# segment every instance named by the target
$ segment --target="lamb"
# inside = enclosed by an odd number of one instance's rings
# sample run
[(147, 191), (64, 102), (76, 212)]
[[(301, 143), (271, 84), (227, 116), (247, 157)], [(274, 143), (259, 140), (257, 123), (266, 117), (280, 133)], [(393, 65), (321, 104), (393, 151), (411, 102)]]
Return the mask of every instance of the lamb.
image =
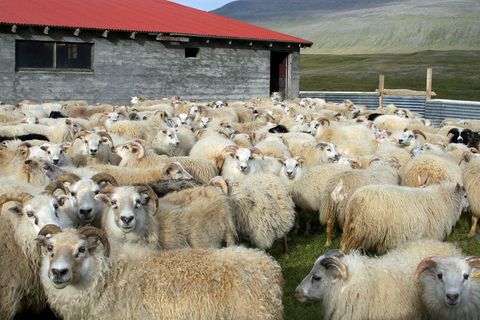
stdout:
[(139, 245), (155, 249), (176, 249), (185, 247), (200, 248), (230, 246), (235, 244), (236, 234), (226, 196), (214, 187), (196, 187), (181, 191), (168, 194), (159, 201), (154, 191), (149, 186), (105, 188), (96, 198), (104, 203), (108, 208), (103, 215), (102, 225), (107, 234), (114, 245)]
[(421, 300), (424, 308), (430, 319), (479, 319), (480, 307), (478, 303), (480, 299), (480, 282), (479, 277), (480, 261), (480, 257), (438, 256), (431, 256), (425, 258), (417, 265), (416, 276), (421, 294)]
[(417, 319), (427, 315), (423, 312), (420, 300), (420, 292), (415, 286), (415, 270), (420, 261), (424, 258), (433, 255), (457, 255), (461, 252), (452, 244), (425, 239), (412, 242), (408, 242), (381, 257), (374, 257), (362, 256), (357, 252), (353, 252), (347, 255), (336, 249), (331, 250), (319, 257), (316, 261), (311, 271), (297, 287), (295, 291), (296, 298), (302, 302), (309, 300), (318, 300), (322, 303), (323, 317), (327, 319)]
[(240, 238), (248, 241), (258, 248), (266, 250), (272, 246), (275, 240), (284, 238), (294, 225), (295, 216), (294, 205), (286, 189), (282, 184), (278, 177), (272, 175), (262, 174), (252, 175), (237, 184), (230, 181), (226, 181), (221, 177), (215, 177), (210, 184), (220, 187), (226, 195), (228, 193), (234, 221), (238, 235)]
[(480, 158), (473, 157), (471, 153), (467, 152), (464, 156), (462, 165), (464, 165), (463, 174), (464, 185), (470, 205), (470, 211), (472, 215), (472, 225), (467, 237), (471, 238), (475, 236), (477, 232), (477, 227), (478, 221), (480, 217), (480, 191), (479, 187), (480, 177)]
[[(280, 266), (271, 258), (257, 250), (235, 247), (218, 250), (194, 249), (186, 249), (145, 254), (139, 260), (109, 259), (109, 243), (105, 235), (101, 230), (91, 227), (78, 230), (63, 230), (53, 226), (45, 226), (39, 233), (37, 240), (48, 254), (44, 254), (41, 269), (41, 280), (52, 309), (65, 320), (107, 319), (121, 315), (122, 319), (138, 319), (139, 315), (144, 319), (157, 319), (161, 318), (176, 319), (281, 319), (283, 314), (282, 299), (282, 278)], [(100, 240), (106, 249), (101, 250), (95, 242), (88, 241), (93, 238)]]
[(298, 207), (307, 213), (307, 222), (306, 233), (310, 232), (310, 226), (311, 218), (318, 213), (321, 206), (321, 197), (324, 189), (329, 178), (335, 174), (351, 170), (351, 166), (338, 164), (328, 164), (309, 167), (305, 169), (301, 167), (304, 161), (302, 158), (297, 157), (295, 158), (288, 158), (284, 159), (280, 175), (280, 179), (287, 189), (297, 207)]
[(448, 182), (438, 185), (428, 186), (424, 188), (417, 188), (389, 185), (375, 185), (365, 186), (357, 190), (351, 197), (346, 209), (347, 215), (345, 226), (341, 242), (342, 250), (346, 252), (354, 249), (358, 249), (381, 254), (394, 247), (403, 241), (427, 238), (442, 240), (449, 235), (456, 223), (463, 209), (467, 207), (468, 203), (464, 189), (458, 184)]
[(421, 187), (419, 186), (438, 184), (447, 181), (458, 183), (459, 185), (463, 185), (462, 172), (458, 164), (449, 159), (446, 155), (442, 156), (430, 153), (426, 153), (415, 157), (405, 164), (400, 173), (402, 185), (413, 187)]
[(346, 218), (346, 208), (350, 198), (356, 190), (363, 186), (376, 184), (393, 185), (398, 185), (399, 180), (398, 171), (398, 161), (394, 158), (372, 158), (368, 168), (363, 170), (349, 170), (330, 175), (324, 178), (324, 186), (320, 195), (321, 199), (320, 202), (319, 217), (321, 224), (327, 225), (327, 239), (325, 245), (326, 247), (331, 246), (335, 223), (342, 227), (344, 226)]

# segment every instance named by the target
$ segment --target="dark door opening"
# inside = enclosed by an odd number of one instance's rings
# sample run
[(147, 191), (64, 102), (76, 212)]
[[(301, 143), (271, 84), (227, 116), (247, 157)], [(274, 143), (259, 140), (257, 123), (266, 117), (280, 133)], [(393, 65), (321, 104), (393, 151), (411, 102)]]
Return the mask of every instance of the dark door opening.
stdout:
[(274, 92), (279, 92), (283, 98), (287, 98), (288, 76), (288, 60), (289, 52), (278, 52), (272, 51), (271, 54), (270, 84), (270, 95)]

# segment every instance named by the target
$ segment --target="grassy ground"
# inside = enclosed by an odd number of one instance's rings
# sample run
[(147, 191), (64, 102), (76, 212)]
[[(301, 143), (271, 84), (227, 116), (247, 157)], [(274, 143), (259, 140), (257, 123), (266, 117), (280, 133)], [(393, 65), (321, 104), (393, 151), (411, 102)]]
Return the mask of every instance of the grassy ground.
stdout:
[(406, 89), (425, 90), (426, 76), (426, 68), (433, 67), (433, 90), (438, 94), (437, 98), (480, 101), (480, 51), (424, 51), (410, 54), (382, 54), (360, 55), (310, 55), (306, 54), (301, 56), (301, 77), (300, 86), (301, 90), (328, 91), (374, 91), (378, 86), (378, 75), (382, 72), (385, 76), (385, 87), (389, 89)]
[[(270, 252), (277, 260), (281, 264), (286, 282), (284, 289), (284, 310), (285, 320), (302, 320), (319, 319), (321, 311), (320, 304), (313, 302), (301, 303), (296, 300), (293, 293), (296, 287), (309, 272), (316, 258), (328, 250), (323, 247), (326, 239), (325, 230), (319, 229), (309, 236), (297, 235), (293, 235), (289, 236), (289, 255), (282, 255), (282, 247), (279, 242)], [(467, 239), (466, 236), (470, 227), (470, 214), (463, 214), (448, 241), (456, 243), (462, 250), (465, 255), (480, 255), (480, 235), (472, 239)], [(334, 242), (332, 248), (339, 248), (340, 236), (341, 235), (337, 234)]]

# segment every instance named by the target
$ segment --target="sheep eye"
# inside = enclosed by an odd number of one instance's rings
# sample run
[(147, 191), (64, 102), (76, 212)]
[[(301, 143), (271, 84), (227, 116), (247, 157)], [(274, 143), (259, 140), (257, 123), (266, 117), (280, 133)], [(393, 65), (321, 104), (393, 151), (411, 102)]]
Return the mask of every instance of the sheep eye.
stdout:
[(443, 274), (442, 273), (438, 273), (440, 274), (437, 274), (437, 278), (440, 280), (444, 279), (443, 278)]
[(111, 204), (115, 206), (117, 203), (117, 201), (116, 200), (113, 200), (112, 199)]
[(141, 199), (136, 199), (135, 202), (136, 204), (140, 204), (141, 203)]
[(311, 277), (313, 278), (312, 279), (315, 281), (321, 281), (322, 277), (321, 279), (321, 276), (315, 275)]
[(53, 250), (53, 246), (51, 245), (47, 245), (47, 251), (52, 252)]
[(88, 141), (84, 141), (85, 144), (88, 144)]
[(468, 280), (469, 278), (469, 274), (464, 274), (463, 277), (464, 280)]
[(48, 154), (51, 155), (51, 151), (47, 151)]
[(74, 192), (69, 193), (71, 194), (71, 196), (75, 197), (76, 195), (76, 193)]
[(78, 250), (79, 253), (85, 253), (86, 249), (86, 248), (82, 246), (83, 247), (79, 247)]
[(59, 150), (61, 151), (58, 153), (63, 154), (63, 150)]
[(58, 209), (59, 207), (59, 205), (57, 204), (55, 204), (53, 205), (54, 209)]
[(93, 192), (95, 193), (93, 194), (98, 195), (99, 194), (99, 190), (97, 190)]
[(31, 211), (28, 211), (27, 214), (28, 217), (33, 217), (34, 215), (35, 214)]

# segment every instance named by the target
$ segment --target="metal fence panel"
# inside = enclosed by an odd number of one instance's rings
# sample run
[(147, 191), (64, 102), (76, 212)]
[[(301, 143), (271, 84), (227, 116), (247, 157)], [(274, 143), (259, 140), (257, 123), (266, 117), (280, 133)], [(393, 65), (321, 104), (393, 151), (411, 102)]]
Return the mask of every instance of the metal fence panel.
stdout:
[(334, 92), (312, 91), (301, 91), (300, 94), (300, 98), (319, 98), (324, 99), (329, 102), (340, 103), (347, 99), (351, 100), (354, 104), (367, 106), (370, 109), (374, 109), (378, 107), (379, 103), (379, 94), (375, 92)]
[(434, 124), (438, 125), (446, 118), (473, 119), (480, 119), (480, 102), (469, 101), (451, 100), (436, 99), (434, 100), (430, 100), (426, 102), (425, 113), (425, 118), (430, 119)]

